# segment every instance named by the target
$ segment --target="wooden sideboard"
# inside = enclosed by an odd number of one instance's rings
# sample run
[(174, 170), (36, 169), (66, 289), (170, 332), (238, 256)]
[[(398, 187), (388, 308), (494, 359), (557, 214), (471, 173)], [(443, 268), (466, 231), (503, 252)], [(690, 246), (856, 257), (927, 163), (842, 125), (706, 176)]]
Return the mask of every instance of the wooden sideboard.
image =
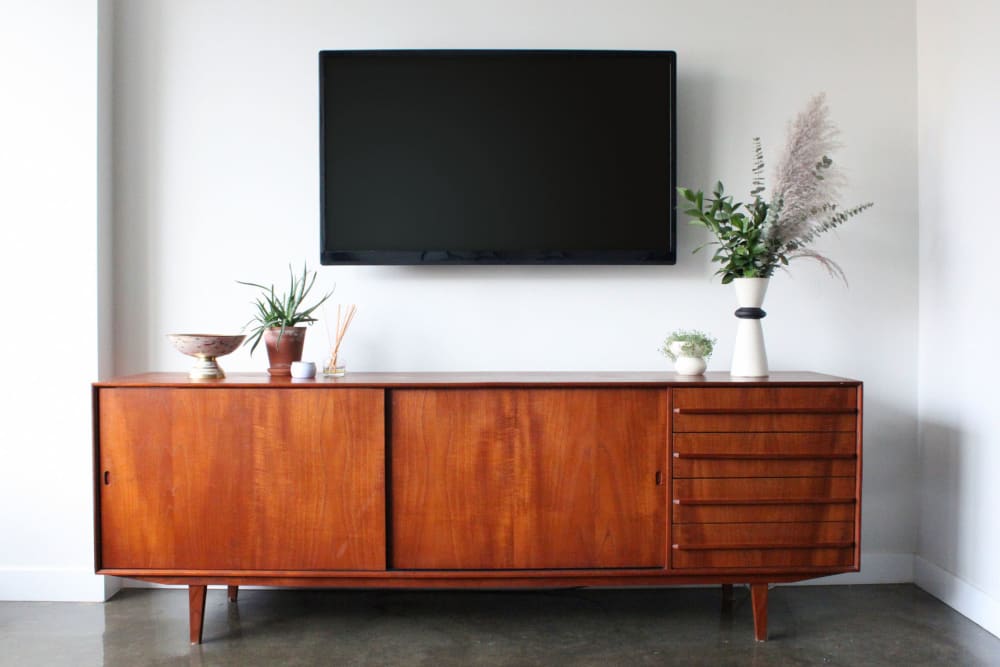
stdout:
[(775, 373), (764, 379), (740, 379), (713, 373), (693, 379), (666, 373), (354, 373), (339, 379), (294, 380), (247, 374), (200, 382), (179, 374), (144, 374), (94, 384), (95, 572), (189, 586), (191, 642), (201, 642), (206, 585), (225, 584), (234, 602), (240, 585), (413, 588), (552, 587), (719, 584), (729, 597), (734, 583), (750, 583), (756, 639), (766, 639), (768, 585), (860, 569), (861, 382), (810, 373)]

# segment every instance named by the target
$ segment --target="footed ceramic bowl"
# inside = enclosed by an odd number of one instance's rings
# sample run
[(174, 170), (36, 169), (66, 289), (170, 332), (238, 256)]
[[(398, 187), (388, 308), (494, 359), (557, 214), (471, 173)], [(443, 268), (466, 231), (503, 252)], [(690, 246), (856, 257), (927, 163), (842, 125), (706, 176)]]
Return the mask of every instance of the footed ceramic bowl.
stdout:
[(189, 371), (189, 377), (193, 379), (218, 379), (225, 378), (225, 373), (217, 363), (216, 358), (233, 352), (245, 340), (245, 335), (186, 334), (168, 334), (168, 338), (177, 350), (186, 355), (196, 357), (199, 362)]

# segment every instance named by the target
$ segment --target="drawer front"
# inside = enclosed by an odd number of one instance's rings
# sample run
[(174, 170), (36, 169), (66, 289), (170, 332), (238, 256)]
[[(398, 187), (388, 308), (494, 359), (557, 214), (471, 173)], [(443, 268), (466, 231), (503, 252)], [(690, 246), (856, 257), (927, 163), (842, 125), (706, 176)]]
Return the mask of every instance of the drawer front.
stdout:
[(755, 434), (733, 433), (683, 433), (674, 435), (673, 478), (805, 477), (843, 477), (856, 475), (856, 434), (841, 432), (818, 433), (771, 433)]
[(855, 564), (855, 552), (853, 547), (849, 548), (775, 549), (690, 550), (675, 550), (672, 558), (674, 569), (733, 569), (742, 570), (766, 568), (848, 568)]
[(834, 500), (845, 502), (855, 500), (856, 485), (854, 477), (817, 477), (806, 478), (676, 479), (673, 483), (673, 496), (675, 504), (731, 504), (735, 505), (768, 502), (792, 502), (801, 504), (822, 503)]
[(796, 457), (821, 459), (839, 457), (855, 457), (857, 452), (856, 434), (852, 432), (797, 432), (775, 433), (677, 433), (673, 438), (674, 457), (689, 457), (720, 458), (726, 455), (738, 457)]
[(675, 391), (673, 428), (674, 432), (733, 433), (776, 432), (855, 432), (857, 425), (857, 392), (855, 388), (832, 388), (694, 389), (679, 389)]
[(723, 413), (680, 409), (676, 407), (673, 421), (675, 432), (762, 432), (805, 431), (828, 432), (832, 431), (851, 433), (857, 431), (856, 411), (834, 412), (813, 412), (805, 413), (776, 410), (772, 411), (755, 410)]
[(848, 502), (810, 503), (806, 504), (789, 502), (762, 504), (673, 504), (672, 517), (675, 533), (683, 524), (690, 523), (701, 524), (738, 522), (805, 522), (854, 521), (856, 513), (856, 504), (853, 500)]
[(796, 548), (835, 547), (839, 548), (854, 547), (854, 525), (853, 521), (834, 522), (739, 523), (687, 524), (676, 527), (673, 534), (673, 549), (701, 549), (770, 548), (789, 547)]
[(834, 409), (857, 410), (857, 391), (855, 387), (793, 387), (789, 388), (684, 388), (674, 390), (673, 406), (682, 410), (691, 409), (706, 409), (723, 411), (734, 410), (757, 410), (780, 409), (815, 410)]
[(721, 459), (675, 458), (673, 469), (675, 478), (713, 478), (776, 477), (840, 477), (853, 476), (855, 472), (855, 462), (852, 456), (850, 459), (815, 460), (811, 459)]

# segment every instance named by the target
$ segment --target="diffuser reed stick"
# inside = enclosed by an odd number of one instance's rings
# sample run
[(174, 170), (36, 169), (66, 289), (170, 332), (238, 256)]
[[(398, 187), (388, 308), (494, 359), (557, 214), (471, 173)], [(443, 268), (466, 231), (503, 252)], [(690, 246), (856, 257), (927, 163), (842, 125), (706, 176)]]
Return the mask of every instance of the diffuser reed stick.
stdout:
[(345, 309), (344, 305), (338, 304), (337, 315), (337, 323), (335, 333), (335, 338), (331, 342), (330, 357), (324, 370), (324, 374), (332, 376), (342, 376), (346, 374), (346, 368), (339, 356), (339, 350), (347, 331), (357, 312), (357, 308), (356, 304), (348, 304)]

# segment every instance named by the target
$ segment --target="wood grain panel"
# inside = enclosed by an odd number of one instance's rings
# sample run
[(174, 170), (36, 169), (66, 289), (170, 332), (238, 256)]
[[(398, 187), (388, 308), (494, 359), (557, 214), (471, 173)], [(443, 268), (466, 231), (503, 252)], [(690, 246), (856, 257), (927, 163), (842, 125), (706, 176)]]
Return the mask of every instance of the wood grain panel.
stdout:
[(848, 567), (854, 564), (854, 546), (847, 548), (788, 549), (743, 549), (721, 550), (673, 550), (672, 566), (680, 569), (699, 568), (726, 568), (744, 571), (759, 568), (818, 567)]
[(748, 547), (807, 546), (853, 546), (854, 534), (854, 521), (837, 522), (741, 523), (688, 524), (675, 526), (672, 538), (675, 548), (685, 549), (715, 547), (719, 548)]
[(716, 432), (801, 432), (805, 431), (826, 432), (844, 432), (852, 434), (856, 431), (857, 419), (855, 413), (823, 413), (819, 412), (793, 413), (764, 412), (760, 413), (719, 413), (709, 414), (676, 412), (673, 416), (674, 431), (711, 433)]
[(840, 456), (855, 456), (858, 448), (856, 433), (850, 432), (815, 432), (743, 433), (678, 433), (673, 436), (673, 452), (683, 457), (687, 455), (715, 456), (736, 455), (749, 457), (760, 456), (798, 456), (807, 457)]
[(659, 567), (665, 563), (666, 483), (656, 475), (665, 472), (666, 442), (669, 425), (668, 398), (662, 389), (416, 389), (392, 391), (392, 489), (393, 567), (409, 569), (473, 569)]
[(159, 390), (133, 389), (101, 389), (99, 403), (99, 447), (98, 480), (101, 510), (101, 561), (104, 568), (115, 567), (132, 568), (171, 567), (175, 561), (177, 544), (173, 531), (175, 497), (172, 492), (173, 466), (173, 453), (168, 440), (174, 415), (170, 401), (160, 401), (169, 394)]
[(853, 387), (829, 387), (815, 386), (810, 387), (758, 388), (735, 387), (731, 388), (679, 388), (674, 391), (673, 406), (675, 410), (703, 409), (719, 411), (749, 409), (799, 409), (818, 410), (841, 409), (855, 410), (857, 406), (857, 390)]
[[(695, 504), (708, 501), (714, 504), (726, 504), (719, 501), (739, 501), (754, 503), (764, 500), (791, 500), (853, 499), (855, 495), (855, 477), (830, 477), (828, 478), (754, 478), (732, 479), (674, 479), (674, 499), (683, 504), (690, 502)], [(728, 504), (741, 504), (735, 502)]]
[(648, 568), (640, 570), (590, 570), (568, 569), (536, 571), (528, 570), (473, 571), (463, 570), (441, 571), (406, 570), (389, 570), (367, 578), (363, 572), (343, 572), (339, 571), (281, 574), (263, 576), (253, 571), (241, 571), (231, 575), (187, 573), (180, 575), (155, 573), (149, 574), (112, 570), (107, 574), (128, 576), (139, 580), (167, 584), (232, 584), (242, 586), (271, 586), (331, 588), (394, 589), (435, 589), (532, 588), (536, 589), (593, 586), (662, 586), (743, 582), (791, 582), (850, 570), (852, 566), (830, 567), (797, 566), (780, 568), (758, 568), (741, 572), (730, 569), (668, 570), (661, 568)]
[(754, 477), (808, 477), (853, 476), (856, 471), (856, 463), (854, 459), (725, 459), (675, 458), (673, 465), (673, 474), (675, 478), (731, 478)]
[(673, 504), (672, 518), (675, 524), (696, 523), (763, 522), (804, 522), (851, 521), (855, 519), (855, 502), (850, 502), (823, 504), (763, 504), (759, 505), (735, 504), (701, 505)]
[(352, 372), (343, 377), (335, 378), (318, 377), (306, 383), (289, 378), (271, 377), (264, 373), (228, 373), (225, 379), (209, 381), (190, 379), (186, 373), (147, 373), (114, 378), (94, 384), (98, 387), (197, 387), (208, 389), (243, 387), (264, 387), (273, 388), (290, 387), (321, 391), (335, 388), (368, 387), (384, 388), (445, 387), (517, 387), (538, 388), (544, 386), (622, 387), (638, 385), (659, 388), (671, 386), (703, 388), (737, 386), (740, 391), (757, 387), (796, 386), (810, 388), (820, 386), (858, 386), (858, 381), (818, 373), (777, 371), (763, 378), (733, 378), (728, 372), (710, 371), (699, 377), (681, 376), (661, 371), (629, 372), (574, 371), (510, 372)]
[(108, 483), (101, 486), (102, 528), (102, 559), (104, 568), (295, 569), (382, 569), (385, 565), (384, 441), (383, 390), (354, 389), (325, 393), (288, 389), (230, 389), (224, 392), (193, 389), (104, 389), (100, 397), (100, 467), (108, 476)]

